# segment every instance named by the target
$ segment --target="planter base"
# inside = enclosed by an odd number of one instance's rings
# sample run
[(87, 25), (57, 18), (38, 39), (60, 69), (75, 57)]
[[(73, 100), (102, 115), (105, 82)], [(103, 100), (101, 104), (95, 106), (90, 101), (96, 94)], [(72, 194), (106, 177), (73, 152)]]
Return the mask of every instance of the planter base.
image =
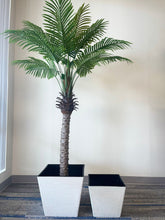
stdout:
[[(51, 168), (54, 168), (54, 172), (56, 175), (58, 171), (59, 173), (59, 165), (48, 165), (48, 167), (38, 176), (38, 180), (43, 207), (45, 216), (66, 217), (77, 217), (78, 215), (80, 200), (82, 188), (83, 181), (83, 177), (81, 176), (83, 172), (84, 166), (82, 165), (70, 165), (70, 168), (71, 173), (78, 176), (59, 177), (61, 176), (49, 176), (52, 175), (53, 169)], [(71, 171), (71, 169), (73, 169), (77, 166), (79, 166), (80, 172), (77, 172), (78, 170)], [(47, 168), (47, 172), (45, 171)]]
[(92, 174), (94, 175), (89, 175), (89, 190), (92, 208), (93, 216), (96, 217), (120, 217), (121, 215), (122, 208), (124, 197), (125, 192), (125, 188), (126, 188), (119, 175), (104, 175), (100, 174), (96, 175)]

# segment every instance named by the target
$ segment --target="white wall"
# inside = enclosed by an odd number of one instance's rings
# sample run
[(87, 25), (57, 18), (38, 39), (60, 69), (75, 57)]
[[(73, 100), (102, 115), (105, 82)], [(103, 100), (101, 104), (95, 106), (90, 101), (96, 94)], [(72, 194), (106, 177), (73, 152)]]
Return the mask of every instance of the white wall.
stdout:
[[(12, 65), (11, 64), (11, 63), (14, 58), (14, 49), (13, 45), (10, 45), (9, 48), (9, 54), (8, 79), (8, 112), (7, 131), (7, 149), (6, 166), (6, 170), (2, 173), (0, 175), (0, 183), (1, 183), (6, 180), (6, 179), (12, 175), (12, 155), (13, 137), (13, 110), (14, 92), (14, 88), (13, 84), (14, 78), (14, 70)], [(9, 27), (14, 28), (14, 23), (15, 7), (14, 0), (11, 1), (11, 6), (10, 23), (11, 23)]]
[[(119, 63), (95, 68), (93, 73), (78, 81), (75, 91), (80, 103), (79, 110), (72, 115), (70, 140), (70, 163), (84, 163), (86, 166), (86, 173), (119, 173), (123, 175), (148, 176), (165, 176), (165, 138), (164, 134), (165, 126), (165, 76), (164, 72), (165, 68), (165, 46), (164, 42), (165, 34), (164, 26), (165, 22), (165, 0), (147, 0), (143, 1), (133, 0), (73, 0), (74, 4), (76, 8), (84, 2), (90, 3), (93, 20), (103, 17), (110, 22), (107, 32), (107, 36), (127, 40), (133, 43), (132, 48), (118, 53), (133, 60), (134, 64)], [(25, 75), (23, 70), (16, 69), (15, 77), (14, 102), (14, 134), (13, 167), (13, 174), (38, 174), (47, 163), (59, 163), (59, 145), (61, 122), (61, 112), (55, 108), (55, 102), (59, 90), (55, 80), (46, 80), (36, 79), (30, 76)], [(38, 0), (16, 0), (16, 28), (22, 28), (21, 20), (29, 20), (39, 25), (42, 25), (42, 8), (44, 1)], [(29, 54), (16, 47), (15, 59), (22, 59)]]

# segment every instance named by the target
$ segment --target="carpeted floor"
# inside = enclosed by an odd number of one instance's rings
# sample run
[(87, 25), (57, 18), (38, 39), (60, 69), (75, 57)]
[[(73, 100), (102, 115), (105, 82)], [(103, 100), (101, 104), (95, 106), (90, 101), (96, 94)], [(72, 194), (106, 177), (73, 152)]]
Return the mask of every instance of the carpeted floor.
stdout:
[[(87, 179), (85, 179), (82, 194), (80, 209), (78, 218), (49, 218), (44, 216), (40, 196), (38, 186), (38, 184), (34, 183), (14, 183), (12, 184), (2, 192), (0, 194), (0, 219), (3, 220), (41, 219), (81, 219), (96, 219), (92, 215), (88, 189), (87, 184)], [(122, 213), (120, 220), (165, 220), (165, 184), (164, 180), (160, 182), (153, 178), (148, 181), (145, 179), (139, 179), (129, 178), (123, 178), (127, 188)]]

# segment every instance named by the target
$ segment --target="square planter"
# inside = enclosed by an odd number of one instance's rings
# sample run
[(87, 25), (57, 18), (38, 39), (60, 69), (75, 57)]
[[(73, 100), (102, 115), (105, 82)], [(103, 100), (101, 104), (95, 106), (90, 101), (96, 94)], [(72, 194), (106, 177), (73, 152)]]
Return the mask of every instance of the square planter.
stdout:
[(95, 217), (120, 217), (121, 215), (122, 207), (124, 199), (125, 191), (126, 187), (119, 175), (115, 174), (90, 174), (88, 175), (89, 181), (89, 191), (93, 215)]
[(84, 165), (69, 165), (69, 176), (65, 177), (60, 177), (59, 174), (59, 165), (56, 165), (50, 164), (39, 174), (38, 178), (37, 176), (41, 197), (42, 203), (44, 211), (45, 216), (66, 217), (77, 217), (78, 215), (81, 194), (83, 181), (84, 171)]

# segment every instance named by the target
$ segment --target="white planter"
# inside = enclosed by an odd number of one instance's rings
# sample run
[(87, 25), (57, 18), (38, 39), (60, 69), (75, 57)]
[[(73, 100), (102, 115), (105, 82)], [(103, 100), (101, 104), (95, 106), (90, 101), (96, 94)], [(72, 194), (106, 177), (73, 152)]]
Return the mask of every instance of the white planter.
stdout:
[(124, 184), (119, 175), (111, 174), (113, 175), (97, 174), (90, 174), (89, 177), (89, 192), (91, 201), (93, 216), (96, 217), (120, 217), (121, 215), (122, 207), (124, 199), (125, 191), (126, 188)]
[(69, 165), (70, 170), (74, 169), (73, 171), (69, 172), (71, 176), (65, 177), (61, 177), (58, 175), (59, 171), (59, 165), (48, 165), (42, 173), (37, 177), (41, 196), (42, 203), (44, 211), (45, 216), (66, 217), (77, 217), (78, 215), (81, 194), (83, 181), (83, 172), (84, 166), (82, 165)]

